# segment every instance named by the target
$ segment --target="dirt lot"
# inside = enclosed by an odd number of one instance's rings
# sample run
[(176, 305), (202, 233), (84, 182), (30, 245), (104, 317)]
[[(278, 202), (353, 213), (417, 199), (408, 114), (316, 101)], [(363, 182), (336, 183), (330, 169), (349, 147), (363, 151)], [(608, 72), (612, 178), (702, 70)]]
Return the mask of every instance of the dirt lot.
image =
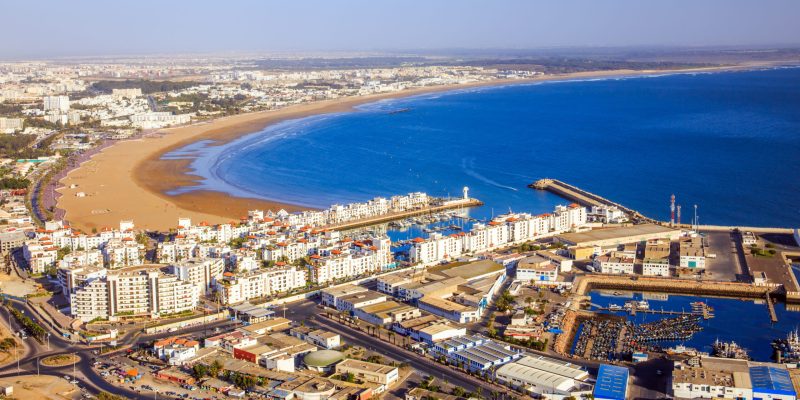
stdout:
[(62, 378), (51, 376), (22, 375), (17, 377), (0, 379), (0, 385), (5, 386), (13, 385), (13, 398), (30, 400), (47, 399), (59, 400), (80, 398), (80, 391)]

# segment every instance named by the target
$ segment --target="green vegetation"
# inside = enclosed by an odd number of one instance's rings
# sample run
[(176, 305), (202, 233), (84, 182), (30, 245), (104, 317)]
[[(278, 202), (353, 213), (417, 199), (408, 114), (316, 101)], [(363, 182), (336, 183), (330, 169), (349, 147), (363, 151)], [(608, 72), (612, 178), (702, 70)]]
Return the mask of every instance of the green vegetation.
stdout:
[(108, 80), (98, 81), (92, 84), (91, 89), (105, 93), (111, 93), (113, 89), (121, 89), (140, 88), (143, 94), (148, 94), (160, 92), (165, 92), (186, 89), (200, 84), (200, 82), (186, 81), (176, 82), (178, 81), (155, 81), (138, 79), (140, 80), (135, 80), (113, 81)]
[(1, 341), (0, 342), (0, 351), (2, 351), (6, 352), (13, 348), (15, 348), (17, 344), (16, 340), (13, 338), (6, 338)]
[(23, 189), (27, 188), (30, 184), (30, 180), (25, 178), (15, 177), (4, 177), (0, 179), (0, 189)]
[(508, 290), (505, 290), (500, 296), (497, 300), (495, 304), (497, 310), (503, 312), (507, 312), (513, 308), (513, 304), (515, 300), (514, 296), (512, 296)]
[(113, 394), (103, 391), (99, 393), (98, 392), (97, 399), (100, 400), (125, 400), (125, 397)]
[(751, 255), (759, 257), (771, 257), (778, 253), (777, 252), (774, 248), (768, 248), (771, 246), (767, 245), (768, 249), (763, 249), (754, 244), (755, 245), (751, 245), (750, 250)]
[(0, 134), (0, 157), (4, 158), (21, 159), (34, 159), (43, 156), (53, 155), (48, 149), (50, 141), (45, 144), (45, 139), (35, 147), (31, 147), (36, 138), (36, 135), (30, 135), (22, 134), (18, 135)]
[(7, 308), (17, 321), (22, 326), (37, 340), (41, 342), (45, 337), (47, 333), (45, 329), (38, 324), (33, 321), (33, 320), (11, 305), (7, 303)]

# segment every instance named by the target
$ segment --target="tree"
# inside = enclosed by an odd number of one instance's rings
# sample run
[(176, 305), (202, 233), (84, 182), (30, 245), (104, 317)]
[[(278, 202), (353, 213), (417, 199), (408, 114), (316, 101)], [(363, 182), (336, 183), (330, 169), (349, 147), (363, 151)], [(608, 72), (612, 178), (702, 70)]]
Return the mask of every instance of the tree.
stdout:
[(202, 364), (195, 364), (192, 368), (192, 374), (197, 380), (201, 379), (209, 373), (209, 369), (206, 365)]
[(218, 360), (214, 360), (214, 361), (209, 367), (209, 372), (208, 374), (212, 377), (217, 377), (221, 371), (223, 367), (222, 363)]

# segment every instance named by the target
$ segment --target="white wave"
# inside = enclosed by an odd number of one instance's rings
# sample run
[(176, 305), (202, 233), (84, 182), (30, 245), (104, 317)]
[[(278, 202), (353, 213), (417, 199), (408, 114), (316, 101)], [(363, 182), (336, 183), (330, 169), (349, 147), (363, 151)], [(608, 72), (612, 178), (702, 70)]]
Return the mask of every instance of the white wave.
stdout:
[(514, 191), (518, 191), (518, 188), (510, 186), (504, 185), (482, 175), (474, 170), (474, 158), (462, 159), (462, 168), (467, 175), (488, 184), (499, 188), (508, 189)]

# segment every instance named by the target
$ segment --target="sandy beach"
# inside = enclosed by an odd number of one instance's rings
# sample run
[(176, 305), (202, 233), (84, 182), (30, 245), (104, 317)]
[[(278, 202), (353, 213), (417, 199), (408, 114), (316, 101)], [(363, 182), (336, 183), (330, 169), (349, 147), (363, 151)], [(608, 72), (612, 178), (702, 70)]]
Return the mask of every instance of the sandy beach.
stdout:
[[(74, 227), (87, 232), (107, 226), (116, 226), (120, 220), (133, 220), (138, 228), (156, 230), (167, 230), (176, 226), (178, 217), (190, 217), (195, 222), (220, 223), (238, 219), (252, 209), (298, 211), (300, 207), (260, 199), (233, 197), (224, 193), (200, 190), (172, 196), (165, 193), (172, 189), (195, 184), (200, 177), (189, 174), (188, 160), (162, 160), (162, 154), (200, 140), (212, 140), (218, 145), (245, 134), (255, 132), (277, 122), (319, 114), (345, 112), (358, 105), (385, 99), (473, 87), (531, 83), (539, 81), (593, 78), (598, 77), (678, 73), (706, 72), (757, 67), (749, 66), (719, 67), (672, 71), (637, 71), (623, 70), (588, 72), (560, 75), (550, 75), (524, 80), (496, 80), (471, 84), (428, 87), (383, 94), (353, 97), (289, 106), (281, 109), (237, 115), (181, 127), (170, 128), (133, 140), (121, 141), (103, 150), (67, 174), (60, 182), (58, 208), (64, 210), (66, 220)], [(84, 193), (86, 197), (77, 197), (78, 192)]]

